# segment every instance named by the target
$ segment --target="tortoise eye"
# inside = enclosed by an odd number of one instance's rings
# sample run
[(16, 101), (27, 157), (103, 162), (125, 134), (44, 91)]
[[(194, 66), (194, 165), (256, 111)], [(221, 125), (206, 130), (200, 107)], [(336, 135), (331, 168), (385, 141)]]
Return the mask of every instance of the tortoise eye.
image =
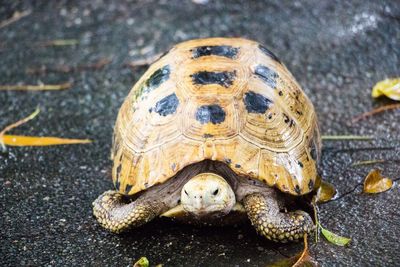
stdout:
[(219, 193), (219, 189), (216, 189), (213, 193), (214, 197), (215, 196)]
[(185, 190), (184, 189), (184, 193), (188, 196), (189, 196), (188, 192)]

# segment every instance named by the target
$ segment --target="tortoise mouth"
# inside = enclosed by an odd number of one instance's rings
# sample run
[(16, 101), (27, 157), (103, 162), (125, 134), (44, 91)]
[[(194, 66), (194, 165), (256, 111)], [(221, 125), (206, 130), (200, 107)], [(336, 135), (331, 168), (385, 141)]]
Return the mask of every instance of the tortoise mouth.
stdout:
[(224, 216), (230, 212), (231, 210), (226, 209), (226, 205), (218, 204), (216, 205), (210, 205), (204, 208), (196, 208), (192, 206), (188, 205), (183, 205), (183, 208), (185, 212), (197, 218), (212, 217), (220, 217)]

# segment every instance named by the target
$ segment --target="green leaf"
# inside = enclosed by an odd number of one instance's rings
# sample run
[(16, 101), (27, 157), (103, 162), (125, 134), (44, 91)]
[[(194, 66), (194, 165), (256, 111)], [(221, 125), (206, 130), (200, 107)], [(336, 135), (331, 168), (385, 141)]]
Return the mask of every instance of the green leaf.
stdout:
[(344, 246), (348, 244), (351, 240), (350, 238), (340, 236), (334, 233), (329, 231), (330, 230), (324, 229), (319, 223), (319, 226), (323, 235), (329, 242), (338, 246)]
[(134, 263), (133, 267), (149, 267), (149, 262), (147, 258), (146, 257), (142, 257), (135, 263)]

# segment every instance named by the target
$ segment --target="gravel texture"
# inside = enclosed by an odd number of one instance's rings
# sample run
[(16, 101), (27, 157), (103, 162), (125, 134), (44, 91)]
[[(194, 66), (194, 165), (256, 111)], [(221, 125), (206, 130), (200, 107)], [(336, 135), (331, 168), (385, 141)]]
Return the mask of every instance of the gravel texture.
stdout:
[[(372, 100), (369, 89), (379, 80), (400, 75), (400, 5), (398, 1), (205, 1), (93, 1), (4, 1), (0, 6), (0, 22), (10, 18), (15, 11), (31, 10), (31, 14), (7, 26), (0, 28), (0, 84), (74, 83), (72, 89), (58, 92), (0, 92), (0, 128), (29, 114), (39, 105), (42, 113), (31, 122), (11, 132), (17, 134), (85, 138), (92, 138), (94, 143), (86, 145), (34, 148), (10, 148), (0, 155), (0, 266), (128, 266), (142, 256), (147, 256), (152, 265), (162, 263), (166, 266), (263, 266), (301, 251), (301, 244), (273, 244), (258, 236), (249, 224), (233, 227), (199, 228), (158, 220), (127, 234), (115, 235), (102, 230), (92, 217), (91, 202), (102, 192), (111, 188), (109, 152), (113, 125), (118, 109), (131, 87), (146, 68), (129, 69), (125, 63), (165, 51), (177, 42), (193, 38), (215, 36), (239, 36), (257, 40), (273, 50), (292, 72), (316, 106), (323, 134), (351, 134), (376, 136), (377, 140), (365, 142), (324, 142), (322, 168), (324, 178), (337, 186), (340, 198), (320, 207), (321, 223), (331, 231), (353, 238), (350, 246), (341, 248), (322, 240), (312, 247), (312, 254), (322, 266), (396, 266), (400, 260), (398, 237), (400, 189), (397, 181), (390, 191), (377, 195), (366, 195), (361, 193), (363, 179), (371, 168), (381, 168), (385, 176), (400, 180), (400, 111), (390, 111), (354, 124), (350, 122), (355, 115), (392, 102), (384, 99)], [(106, 57), (112, 61), (100, 70), (79, 70), (67, 73), (53, 72), (49, 69), (62, 65), (73, 67), (95, 63)], [(77, 39), (79, 44), (71, 46), (43, 46), (43, 42), (56, 39)], [(386, 158), (385, 163), (370, 166), (350, 167), (355, 161)], [(29, 69), (40, 69), (44, 65), (48, 70), (41, 74), (30, 74)]]

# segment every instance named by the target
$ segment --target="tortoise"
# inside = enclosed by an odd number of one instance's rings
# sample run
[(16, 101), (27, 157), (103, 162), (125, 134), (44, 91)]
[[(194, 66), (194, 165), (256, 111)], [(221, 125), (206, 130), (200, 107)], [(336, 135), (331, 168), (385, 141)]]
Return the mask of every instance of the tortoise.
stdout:
[(114, 130), (112, 152), (113, 165), (112, 174), (115, 190), (106, 191), (93, 202), (93, 212), (98, 221), (104, 228), (117, 233), (142, 225), (159, 216), (173, 217), (188, 222), (218, 224), (248, 217), (258, 233), (270, 240), (278, 242), (297, 241), (315, 228), (313, 221), (309, 214), (301, 209), (287, 210), (289, 204), (314, 191), (318, 182), (317, 169), (321, 144), (316, 115), (313, 105), (289, 71), (271, 51), (257, 42), (240, 38), (208, 38), (187, 41), (177, 45), (155, 62), (149, 68), (134, 86), (120, 108)]

